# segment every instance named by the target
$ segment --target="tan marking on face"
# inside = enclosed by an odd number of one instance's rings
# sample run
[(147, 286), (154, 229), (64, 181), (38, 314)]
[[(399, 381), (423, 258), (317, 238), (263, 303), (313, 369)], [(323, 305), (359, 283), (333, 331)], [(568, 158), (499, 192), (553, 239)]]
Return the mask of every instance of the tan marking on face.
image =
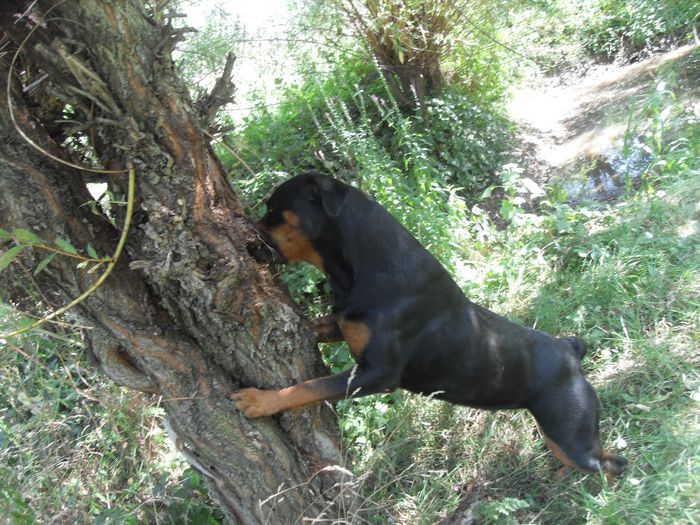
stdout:
[(357, 360), (362, 355), (371, 337), (371, 332), (368, 326), (362, 322), (358, 322), (341, 319), (338, 323), (344, 338), (346, 341), (353, 355)]
[(282, 214), (284, 218), (287, 223), (288, 224), (296, 228), (298, 228), (300, 223), (300, 219), (299, 219), (298, 215), (293, 212), (289, 211), (284, 211)]
[(293, 263), (301, 260), (308, 262), (320, 270), (324, 271), (322, 256), (316, 250), (310, 241), (304, 234), (299, 227), (299, 217), (294, 213), (290, 211), (282, 212), (285, 222), (281, 225), (270, 228), (264, 228), (274, 241), (281, 253), (286, 258), (288, 263)]

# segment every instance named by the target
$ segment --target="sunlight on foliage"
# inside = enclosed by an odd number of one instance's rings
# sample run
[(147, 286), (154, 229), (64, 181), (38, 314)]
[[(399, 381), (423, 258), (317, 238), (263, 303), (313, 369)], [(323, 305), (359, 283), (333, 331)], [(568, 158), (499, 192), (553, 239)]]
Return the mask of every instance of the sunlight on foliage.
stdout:
[[(533, 0), (423, 4), (419, 2), (298, 2), (286, 49), (294, 73), (276, 82), (276, 104), (269, 104), (266, 91), (253, 96), (253, 108), (215, 149), (252, 216), (262, 216), (265, 200), (275, 186), (295, 174), (311, 170), (330, 173), (367, 192), (407, 227), (448, 269), (470, 299), (512, 319), (558, 336), (577, 334), (591, 349), (582, 366), (598, 390), (602, 409), (601, 431), (608, 449), (623, 451), (631, 462), (626, 476), (613, 486), (598, 476), (574, 473), (559, 481), (552, 474), (558, 464), (545, 450), (533, 419), (524, 411), (492, 413), (458, 407), (400, 391), (336, 404), (346, 466), (352, 469), (366, 498), (371, 523), (431, 524), (455, 516), (467, 523), (694, 523), (700, 518), (697, 496), (700, 485), (700, 337), (700, 118), (698, 53), (690, 54), (690, 67), (681, 74), (673, 65), (658, 71), (629, 109), (621, 158), (629, 159), (643, 152), (644, 165), (637, 178), (627, 177), (619, 198), (603, 201), (573, 200), (565, 188), (537, 180), (511, 158), (515, 131), (505, 115), (504, 98), (516, 78), (584, 70), (592, 59), (637, 59), (674, 43), (689, 43), (700, 12), (696, 1)], [(96, 370), (82, 345), (81, 327), (58, 324), (0, 344), (0, 519), (15, 523), (222, 523), (224, 518), (209, 499), (202, 477), (183, 460), (164, 431), (161, 401), (116, 387)], [(195, 99), (218, 76), (227, 51), (240, 49), (246, 31), (234, 21), (215, 12), (205, 29), (178, 47), (177, 64)], [(30, 279), (59, 254), (96, 267), (106, 261), (91, 244), (78, 248), (62, 240), (45, 244), (31, 230), (0, 229), (0, 271), (15, 263), (30, 245), (48, 252), (23, 283), (3, 283), (3, 287), (26, 286), (29, 304), (41, 312), (47, 305)], [(331, 290), (321, 273), (306, 264), (279, 270), (293, 297), (312, 318), (328, 312)], [(423, 52), (440, 67), (439, 89), (427, 89), (409, 106), (397, 98), (416, 96), (397, 76), (400, 66), (413, 62), (430, 65)], [(1, 290), (0, 333), (32, 322)], [(345, 344), (323, 344), (320, 351), (333, 373), (354, 364)], [(435, 15), (432, 21), (420, 20), (419, 13)], [(355, 15), (351, 6), (365, 6)]]

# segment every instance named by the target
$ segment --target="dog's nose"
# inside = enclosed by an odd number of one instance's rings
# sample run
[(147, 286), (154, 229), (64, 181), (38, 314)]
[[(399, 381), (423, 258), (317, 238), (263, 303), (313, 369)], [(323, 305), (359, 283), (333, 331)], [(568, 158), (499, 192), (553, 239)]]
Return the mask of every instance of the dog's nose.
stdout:
[(273, 263), (278, 263), (283, 264), (287, 262), (286, 259), (280, 250), (270, 231), (269, 226), (260, 221), (255, 224), (257, 233), (265, 249), (267, 255), (264, 262)]
[(246, 236), (246, 248), (249, 254), (257, 261), (263, 263), (286, 263), (285, 259), (271, 235), (269, 235), (267, 226), (248, 218), (247, 223), (248, 228)]

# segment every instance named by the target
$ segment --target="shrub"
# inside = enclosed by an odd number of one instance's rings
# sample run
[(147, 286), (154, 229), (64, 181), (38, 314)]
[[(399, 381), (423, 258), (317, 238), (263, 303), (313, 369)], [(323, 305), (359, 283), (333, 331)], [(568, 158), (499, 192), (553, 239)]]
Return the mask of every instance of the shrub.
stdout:
[(601, 0), (590, 23), (583, 31), (585, 47), (595, 55), (611, 57), (621, 51), (634, 52), (659, 43), (666, 38), (689, 36), (693, 22), (698, 20), (700, 8), (695, 0), (628, 0), (621, 2), (617, 0)]

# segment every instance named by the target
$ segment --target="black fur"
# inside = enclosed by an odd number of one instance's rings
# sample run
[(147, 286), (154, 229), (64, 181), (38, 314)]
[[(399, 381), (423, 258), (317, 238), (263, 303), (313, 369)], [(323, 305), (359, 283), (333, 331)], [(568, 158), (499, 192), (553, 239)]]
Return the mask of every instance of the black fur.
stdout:
[(598, 431), (598, 400), (594, 390), (584, 377), (579, 364), (586, 351), (585, 343), (576, 337), (556, 338), (543, 332), (519, 325), (470, 301), (439, 262), (397, 221), (379, 204), (357, 189), (332, 178), (318, 174), (305, 174), (293, 178), (279, 186), (269, 200), (269, 211), (259, 224), (272, 246), (278, 244), (281, 228), (290, 216), (298, 223), (296, 227), (317, 253), (332, 286), (334, 302), (334, 319), (340, 322), (341, 332), (345, 322), (369, 335), (366, 343), (354, 350), (357, 360), (355, 373), (316, 380), (314, 388), (322, 384), (326, 399), (388, 391), (400, 388), (462, 405), (490, 409), (524, 408), (531, 411), (549, 442), (555, 444), (563, 461), (585, 471), (603, 470), (613, 475), (620, 474), (626, 460), (601, 452)]

